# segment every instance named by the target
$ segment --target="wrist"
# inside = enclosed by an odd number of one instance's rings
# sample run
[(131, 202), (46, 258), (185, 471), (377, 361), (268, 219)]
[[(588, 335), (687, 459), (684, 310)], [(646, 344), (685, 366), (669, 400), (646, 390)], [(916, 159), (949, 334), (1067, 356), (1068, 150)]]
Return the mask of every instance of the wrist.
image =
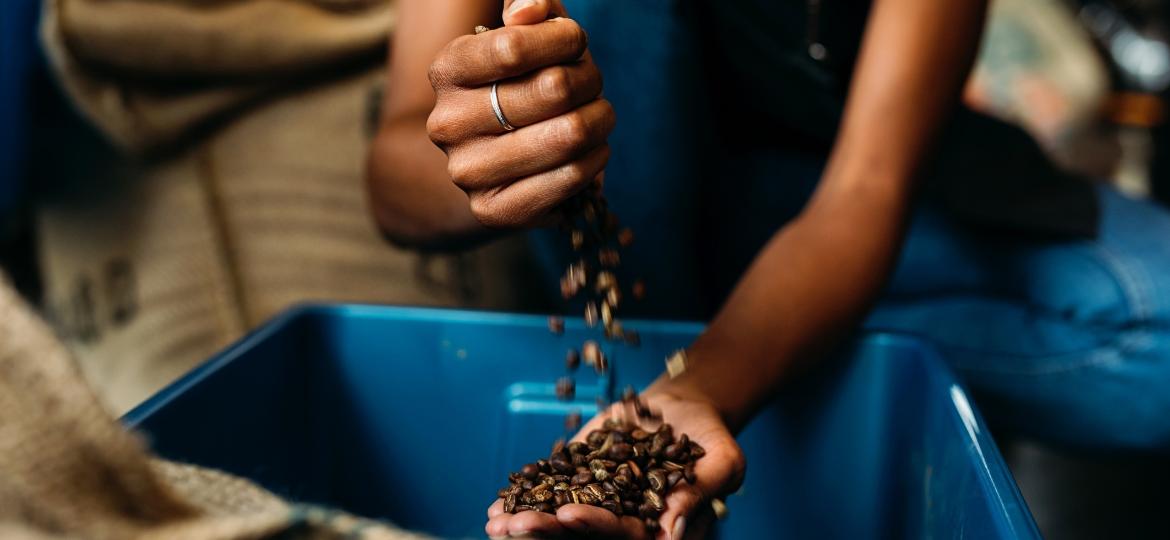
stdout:
[(742, 354), (713, 344), (714, 339), (707, 332), (684, 352), (686, 361), (686, 370), (672, 378), (669, 373), (664, 373), (647, 388), (643, 395), (651, 399), (659, 398), (674, 399), (705, 404), (717, 413), (732, 433), (737, 433), (750, 419), (754, 411), (753, 402), (758, 389), (752, 388), (750, 383), (745, 383), (745, 378), (729, 369), (729, 364), (720, 360)]

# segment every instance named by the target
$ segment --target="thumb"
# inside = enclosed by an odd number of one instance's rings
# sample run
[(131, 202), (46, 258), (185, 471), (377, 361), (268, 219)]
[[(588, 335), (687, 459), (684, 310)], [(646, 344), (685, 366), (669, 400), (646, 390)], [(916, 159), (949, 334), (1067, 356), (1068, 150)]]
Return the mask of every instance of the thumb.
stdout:
[(505, 0), (504, 3), (502, 20), (506, 26), (526, 25), (538, 23), (553, 17), (566, 17), (567, 13), (559, 0)]

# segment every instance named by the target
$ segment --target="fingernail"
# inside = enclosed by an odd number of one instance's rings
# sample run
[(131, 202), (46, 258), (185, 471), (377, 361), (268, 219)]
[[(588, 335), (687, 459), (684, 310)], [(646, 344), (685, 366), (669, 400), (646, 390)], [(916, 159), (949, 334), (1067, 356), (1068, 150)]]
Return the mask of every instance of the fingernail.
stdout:
[(535, 0), (515, 0), (510, 7), (507, 14), (511, 15), (516, 13), (523, 9), (533, 5), (536, 3)]
[(686, 523), (685, 516), (680, 516), (676, 518), (670, 537), (671, 540), (676, 540), (682, 538), (685, 532), (685, 527)]

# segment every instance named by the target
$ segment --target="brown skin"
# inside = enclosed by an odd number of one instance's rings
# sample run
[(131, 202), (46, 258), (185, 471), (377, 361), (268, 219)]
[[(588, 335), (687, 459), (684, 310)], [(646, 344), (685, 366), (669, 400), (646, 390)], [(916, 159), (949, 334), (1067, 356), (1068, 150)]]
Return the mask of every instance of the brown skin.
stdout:
[[(986, 0), (875, 0), (838, 137), (816, 193), (802, 214), (778, 232), (759, 254), (705, 333), (691, 346), (689, 371), (675, 380), (660, 378), (644, 394), (681, 433), (688, 433), (709, 451), (697, 469), (698, 485), (670, 494), (659, 538), (694, 537), (710, 518), (704, 501), (733, 492), (742, 480), (745, 460), (732, 437), (800, 365), (818, 357), (837, 339), (855, 328), (889, 276), (903, 236), (916, 171), (948, 110), (955, 104), (977, 50)], [(567, 20), (544, 21), (565, 13), (557, 0), (542, 0), (511, 14), (512, 0), (504, 0), (504, 27), (478, 36), (465, 36), (476, 24), (493, 24), (499, 1), (401, 0), (402, 25), (395, 36), (383, 126), (370, 158), (369, 185), (379, 223), (391, 240), (423, 247), (451, 247), (488, 237), (493, 229), (526, 227), (547, 221), (547, 211), (598, 177), (608, 156), (604, 141), (613, 124), (613, 112), (599, 96), (600, 77)], [(488, 535), (637, 538), (645, 535), (630, 519), (618, 519), (604, 510), (581, 505), (566, 505), (554, 516), (535, 513), (502, 514), (497, 503), (489, 510)], [(504, 135), (487, 105), (490, 80), (511, 79), (499, 87), (502, 107), (518, 130)], [(431, 147), (428, 134), (450, 157)]]

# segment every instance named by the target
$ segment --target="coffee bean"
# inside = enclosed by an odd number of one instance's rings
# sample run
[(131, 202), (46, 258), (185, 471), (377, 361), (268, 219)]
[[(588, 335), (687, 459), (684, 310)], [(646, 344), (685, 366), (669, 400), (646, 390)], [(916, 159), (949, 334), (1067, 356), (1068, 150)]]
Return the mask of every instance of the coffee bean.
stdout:
[(612, 446), (609, 450), (609, 457), (614, 460), (623, 461), (632, 456), (633, 451), (632, 446), (626, 443), (620, 443)]
[(582, 420), (580, 412), (574, 410), (567, 415), (564, 423), (566, 432), (574, 432), (580, 428)]
[(582, 231), (576, 229), (571, 232), (571, 244), (574, 251), (579, 250), (582, 248), (584, 241), (584, 235)]
[(665, 471), (661, 469), (652, 469), (647, 474), (648, 483), (651, 489), (656, 492), (662, 494), (667, 488), (667, 475)]
[(589, 446), (587, 443), (579, 441), (573, 441), (568, 444), (567, 449), (571, 454), (585, 454), (589, 452)]
[(535, 480), (540, 472), (539, 467), (534, 463), (530, 463), (523, 466), (520, 473), (525, 479), (531, 480)]
[(687, 371), (687, 356), (684, 350), (678, 350), (669, 357), (666, 361), (666, 369), (668, 374), (671, 379), (677, 378)]
[(569, 459), (563, 454), (557, 454), (550, 459), (550, 466), (556, 471), (562, 473), (569, 473), (573, 471), (574, 467)]
[(623, 228), (618, 234), (618, 240), (619, 244), (623, 247), (628, 247), (633, 244), (634, 239), (634, 235), (632, 230), (628, 228)]
[(605, 248), (598, 251), (598, 261), (601, 266), (616, 267), (620, 265), (620, 254), (616, 249)]
[(646, 517), (644, 520), (644, 524), (647, 531), (652, 535), (658, 532), (660, 528), (660, 525), (656, 518)]
[(572, 477), (571, 484), (575, 486), (582, 486), (587, 484), (593, 481), (593, 476), (591, 472), (585, 472), (581, 473), (579, 472)]
[(640, 336), (638, 332), (634, 330), (625, 330), (623, 335), (627, 344), (635, 347), (640, 346)]
[(563, 377), (557, 380), (555, 391), (558, 398), (564, 400), (572, 400), (575, 394), (575, 384), (571, 378), (567, 377)]
[(711, 500), (711, 505), (713, 513), (718, 520), (722, 520), (726, 518), (729, 512), (725, 503), (721, 499), (715, 498)]
[(584, 315), (584, 320), (587, 326), (592, 328), (598, 323), (598, 310), (596, 304), (591, 301), (586, 304)]
[(642, 300), (645, 296), (645, 283), (641, 280), (636, 280), (633, 284), (631, 288), (631, 293), (636, 300)]
[(601, 502), (601, 507), (619, 516), (623, 515), (622, 508), (616, 501), (612, 500), (606, 500)]
[(637, 515), (638, 511), (638, 504), (631, 500), (623, 500), (621, 504), (622, 506), (623, 514), (628, 515)]
[(655, 491), (651, 489), (648, 489), (643, 492), (643, 498), (646, 503), (651, 505), (652, 507), (660, 512), (665, 508), (665, 504), (661, 496)]
[(604, 375), (608, 368), (608, 359), (604, 353), (599, 353), (597, 357), (596, 361), (594, 365), (595, 370), (598, 375)]
[(590, 340), (584, 343), (581, 350), (582, 361), (587, 365), (595, 367), (601, 355), (601, 352), (597, 342)]
[(571, 371), (576, 370), (580, 363), (580, 356), (578, 352), (574, 349), (570, 349), (566, 354), (565, 361), (567, 370)]
[(606, 297), (606, 305), (608, 305), (612, 308), (616, 309), (620, 302), (621, 296), (619, 290), (615, 287), (608, 290)]
[(617, 286), (617, 280), (613, 273), (606, 271), (599, 271), (596, 277), (595, 291), (600, 294), (605, 292), (610, 288)]
[(563, 318), (556, 316), (549, 316), (548, 319), (548, 327), (551, 332), (556, 335), (560, 335), (564, 333), (565, 324)]
[(678, 482), (684, 478), (684, 473), (680, 470), (676, 470), (671, 472), (667, 475), (667, 490), (672, 489)]

